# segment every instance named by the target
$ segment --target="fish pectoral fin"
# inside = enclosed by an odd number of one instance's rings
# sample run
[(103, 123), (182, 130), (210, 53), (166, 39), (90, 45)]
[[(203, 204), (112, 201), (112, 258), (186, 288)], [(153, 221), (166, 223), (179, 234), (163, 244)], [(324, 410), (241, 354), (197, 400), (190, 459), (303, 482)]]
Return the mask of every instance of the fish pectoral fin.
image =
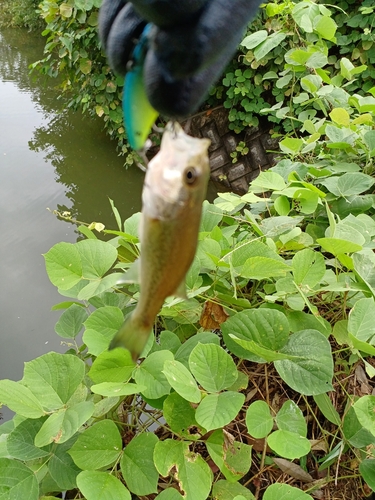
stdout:
[(133, 262), (125, 273), (117, 280), (116, 285), (135, 283), (139, 284), (140, 282), (140, 257)]
[(172, 294), (175, 296), (185, 300), (189, 298), (187, 296), (185, 280), (183, 280), (177, 288), (175, 292)]

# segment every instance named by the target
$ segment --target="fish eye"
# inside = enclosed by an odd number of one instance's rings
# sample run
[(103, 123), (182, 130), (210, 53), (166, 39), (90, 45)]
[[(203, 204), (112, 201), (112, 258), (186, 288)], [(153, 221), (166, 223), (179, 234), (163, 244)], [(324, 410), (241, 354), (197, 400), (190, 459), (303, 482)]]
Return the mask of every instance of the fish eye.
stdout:
[(192, 185), (195, 184), (196, 181), (198, 177), (198, 173), (194, 167), (188, 167), (185, 171), (184, 173), (184, 177), (186, 184)]

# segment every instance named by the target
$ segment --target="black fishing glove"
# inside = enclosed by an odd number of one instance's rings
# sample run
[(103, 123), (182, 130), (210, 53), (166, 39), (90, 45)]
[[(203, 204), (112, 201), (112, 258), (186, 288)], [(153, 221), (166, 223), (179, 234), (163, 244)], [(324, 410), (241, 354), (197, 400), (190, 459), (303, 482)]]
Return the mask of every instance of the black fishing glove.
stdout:
[(122, 0), (104, 0), (100, 11), (99, 32), (110, 65), (117, 74), (125, 75), (131, 61), (133, 50), (143, 31), (146, 24), (152, 23), (143, 70), (144, 84), (147, 96), (152, 106), (160, 113), (170, 118), (183, 118), (194, 112), (205, 99), (209, 89), (221, 75), (241, 40), (245, 29), (261, 2), (260, 0), (133, 0), (129, 2)]

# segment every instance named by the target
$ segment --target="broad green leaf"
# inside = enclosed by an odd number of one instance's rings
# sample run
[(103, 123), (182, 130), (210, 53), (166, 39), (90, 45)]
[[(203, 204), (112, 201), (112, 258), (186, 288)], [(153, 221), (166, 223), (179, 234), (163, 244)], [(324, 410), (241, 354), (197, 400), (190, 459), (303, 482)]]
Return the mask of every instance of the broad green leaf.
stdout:
[(275, 190), (279, 191), (283, 190), (286, 186), (285, 182), (283, 178), (280, 174), (274, 172), (270, 171), (263, 171), (252, 181), (251, 186), (251, 190), (256, 193), (257, 192), (266, 192), (270, 190)]
[(308, 439), (296, 433), (285, 430), (277, 430), (269, 435), (267, 439), (267, 443), (270, 448), (276, 453), (282, 457), (292, 460), (307, 455), (310, 451), (311, 447), (310, 443)]
[(283, 276), (291, 270), (290, 266), (278, 260), (271, 259), (266, 257), (252, 257), (247, 260), (243, 266), (241, 271), (241, 275), (243, 278), (260, 280), (274, 277)]
[(313, 289), (322, 280), (326, 270), (326, 268), (323, 255), (319, 252), (315, 252), (309, 248), (300, 251), (295, 254), (292, 261), (293, 267), (293, 273), (294, 279), (297, 285), (309, 289)]
[(263, 347), (253, 341), (249, 341), (237, 338), (235, 335), (229, 334), (230, 338), (236, 342), (240, 346), (244, 349), (254, 354), (258, 357), (267, 362), (273, 362), (277, 360), (291, 359), (291, 356), (271, 350)]
[(300, 311), (292, 311), (287, 314), (291, 332), (294, 332), (307, 329), (311, 329), (320, 331), (327, 339), (331, 333), (331, 327), (330, 323), (322, 318), (318, 318), (312, 314), (308, 314)]
[(86, 309), (78, 305), (73, 303), (67, 310), (63, 312), (55, 326), (55, 332), (60, 336), (64, 338), (74, 338), (80, 332), (83, 327), (83, 322), (87, 319), (88, 315)]
[(154, 399), (158, 399), (165, 395), (170, 393), (171, 387), (166, 377), (162, 371), (164, 366), (165, 361), (169, 360), (169, 361), (173, 360), (173, 354), (169, 351), (158, 351), (151, 354), (146, 358), (136, 371), (134, 377), (137, 384), (147, 387), (142, 392), (146, 398)]
[(196, 432), (197, 423), (195, 419), (195, 411), (188, 401), (175, 392), (172, 392), (165, 400), (163, 404), (163, 416), (173, 432), (184, 437), (192, 437), (190, 432)]
[(278, 412), (275, 419), (279, 429), (289, 431), (298, 434), (299, 436), (306, 437), (307, 433), (307, 425), (304, 417), (302, 412), (298, 406), (291, 400), (287, 400)]
[(77, 298), (80, 300), (88, 300), (95, 296), (100, 294), (110, 289), (115, 286), (118, 282), (118, 280), (122, 277), (122, 273), (113, 273), (108, 275), (101, 279), (97, 279), (93, 280), (81, 289), (78, 294)]
[(198, 424), (205, 428), (207, 431), (223, 427), (235, 419), (243, 404), (246, 397), (241, 393), (228, 391), (217, 394), (210, 394), (203, 399), (197, 408), (195, 417)]
[(259, 345), (268, 349), (277, 351), (284, 346), (287, 341), (289, 334), (289, 324), (285, 315), (279, 311), (267, 308), (261, 308), (242, 311), (227, 319), (227, 321), (221, 325), (224, 340), (226, 345), (231, 352), (240, 358), (261, 361), (261, 358), (252, 355), (246, 350), (238, 345), (230, 336), (231, 334), (242, 340), (252, 340)]
[(125, 396), (139, 393), (146, 389), (146, 385), (141, 384), (127, 383), (106, 382), (102, 382), (102, 383), (91, 386), (91, 390), (93, 393), (108, 397)]
[(48, 469), (52, 478), (62, 491), (67, 490), (71, 490), (77, 487), (76, 478), (80, 470), (75, 464), (68, 453), (78, 436), (73, 436), (72, 438), (64, 443), (57, 446), (51, 446), (51, 458), (48, 463)]
[(353, 406), (356, 415), (358, 420), (362, 426), (374, 435), (375, 435), (375, 396), (363, 396), (355, 402)]
[(47, 456), (49, 453), (49, 448), (43, 449), (39, 448), (34, 445), (34, 440), (36, 435), (39, 431), (45, 420), (45, 417), (38, 419), (27, 419), (22, 422), (8, 435), (7, 442), (7, 449), (10, 455), (14, 458), (23, 461), (28, 461)]
[(334, 108), (329, 114), (329, 115), (334, 122), (340, 125), (347, 126), (349, 126), (350, 122), (350, 116), (348, 112), (343, 108)]
[(135, 366), (134, 362), (129, 351), (121, 348), (102, 352), (94, 361), (88, 374), (93, 381), (97, 384), (104, 382), (127, 382), (130, 378)]
[(159, 341), (161, 349), (162, 350), (168, 350), (175, 354), (181, 346), (181, 342), (177, 335), (171, 331), (165, 330), (160, 333), (159, 337)]
[(172, 388), (181, 396), (188, 401), (195, 403), (199, 403), (201, 399), (201, 393), (193, 377), (188, 369), (180, 362), (173, 360), (167, 361), (164, 364), (163, 372)]
[(353, 260), (355, 272), (357, 273), (360, 278), (368, 287), (373, 296), (375, 296), (375, 256), (372, 250), (367, 249), (359, 253), (353, 254)]
[(373, 459), (364, 459), (359, 466), (359, 470), (363, 478), (371, 489), (375, 492), (375, 460)]
[(78, 467), (83, 470), (93, 470), (102, 468), (110, 465), (117, 460), (122, 449), (122, 439), (116, 424), (111, 420), (102, 420), (90, 427), (80, 434), (77, 440), (71, 448), (69, 453)]
[(211, 458), (219, 468), (228, 481), (234, 482), (237, 481), (249, 471), (251, 464), (251, 455), (252, 447), (243, 443), (235, 441), (229, 444), (225, 441), (224, 432), (221, 428), (211, 434), (205, 443), (206, 443), (207, 450)]
[(131, 494), (119, 479), (106, 472), (92, 471), (82, 471), (77, 477), (77, 483), (78, 487), (87, 500), (131, 500)]
[(271, 415), (269, 405), (264, 401), (260, 400), (252, 403), (248, 408), (246, 414), (246, 423), (248, 431), (250, 435), (257, 439), (261, 439), (267, 436), (271, 432), (273, 425), (273, 419)]
[(220, 208), (215, 205), (210, 203), (206, 200), (205, 200), (202, 207), (202, 213), (200, 227), (200, 232), (211, 232), (221, 221), (223, 216), (223, 212)]
[(167, 477), (173, 468), (175, 477), (186, 500), (206, 500), (211, 490), (212, 482), (212, 473), (210, 468), (200, 455), (190, 451), (188, 442), (177, 441), (169, 439), (156, 443), (153, 459), (156, 467), (158, 471), (163, 477)]
[(254, 49), (254, 55), (257, 60), (260, 60), (268, 54), (272, 50), (276, 47), (280, 45), (280, 43), (287, 37), (286, 33), (280, 32), (275, 32), (270, 35)]
[(208, 392), (218, 392), (228, 388), (237, 380), (238, 374), (236, 366), (231, 356), (222, 348), (215, 344), (198, 344), (192, 351), (189, 358), (189, 366), (192, 373), (200, 385)]
[(1, 500), (16, 500), (21, 499), (34, 500), (38, 500), (39, 492), (38, 481), (33, 471), (17, 460), (12, 460), (5, 458), (0, 458), (0, 496)]
[(245, 242), (241, 242), (230, 252), (223, 257), (222, 260), (229, 261), (229, 256), (231, 259), (233, 267), (235, 267), (237, 272), (241, 275), (241, 266), (243, 266), (249, 258), (254, 257), (264, 257), (284, 263), (284, 259), (275, 251), (270, 248), (269, 246), (262, 242), (257, 240), (246, 240)]
[(154, 464), (153, 455), (155, 447), (158, 442), (158, 438), (150, 432), (140, 434), (132, 439), (130, 443), (125, 447), (120, 464), (122, 473), (127, 486), (131, 492), (137, 495), (142, 496), (157, 492), (159, 475)]
[(188, 360), (191, 352), (198, 343), (205, 344), (215, 344), (219, 345), (220, 341), (219, 337), (215, 334), (211, 332), (202, 332), (194, 335), (187, 340), (181, 346), (177, 351), (175, 355), (175, 359), (183, 364), (187, 368), (189, 368)]
[(343, 254), (357, 252), (362, 250), (362, 246), (350, 241), (336, 238), (326, 237), (328, 238), (320, 238), (315, 241), (326, 251), (336, 256)]
[(82, 240), (75, 244), (81, 259), (82, 265), (82, 271), (84, 279), (96, 279), (104, 276), (107, 271), (112, 267), (117, 258), (117, 251), (115, 247), (109, 243), (98, 240), (86, 239), (88, 240)]
[(364, 448), (369, 445), (375, 445), (375, 436), (362, 426), (357, 417), (353, 407), (350, 407), (348, 411), (345, 415), (343, 425), (343, 433), (346, 439), (350, 444), (356, 448)]
[(45, 415), (44, 409), (35, 395), (26, 387), (19, 382), (15, 382), (7, 379), (0, 380), (0, 403), (1, 403), (9, 407), (14, 412), (27, 418), (38, 418)]
[(280, 149), (285, 153), (294, 155), (300, 152), (304, 144), (302, 139), (287, 137), (286, 138), (281, 141), (280, 140), (279, 146), (280, 144)]
[(43, 447), (52, 442), (59, 443), (63, 443), (70, 439), (87, 420), (92, 416), (94, 409), (94, 403), (90, 401), (84, 401), (66, 409), (63, 409), (49, 416), (40, 429), (35, 438), (35, 445), (38, 447)]
[(279, 483), (275, 483), (267, 488), (263, 496), (263, 500), (312, 500), (312, 497), (299, 489), (286, 484)]
[(175, 488), (171, 487), (164, 490), (154, 499), (157, 500), (183, 500), (185, 499), (181, 495)]
[(120, 399), (119, 397), (115, 397), (111, 396), (113, 397), (104, 397), (99, 401), (95, 403), (95, 409), (92, 418), (97, 419), (102, 417), (106, 415), (119, 403)]
[(92, 313), (85, 322), (85, 326), (86, 330), (83, 335), (83, 342), (87, 345), (89, 353), (98, 356), (108, 348), (110, 342), (122, 325), (124, 321), (124, 317), (122, 311), (117, 307), (108, 306), (104, 307), (101, 307)]
[(50, 352), (39, 357), (29, 362), (25, 362), (24, 376), (21, 382), (29, 388), (44, 407), (49, 411), (58, 409), (68, 402), (83, 380), (85, 373), (85, 366), (84, 362), (74, 355)]
[(375, 335), (375, 302), (373, 298), (362, 298), (355, 303), (349, 314), (348, 327), (347, 325), (348, 331), (358, 339), (362, 341), (367, 341)]
[(337, 187), (341, 195), (345, 197), (353, 195), (358, 195), (371, 188), (375, 181), (375, 179), (368, 175), (360, 172), (348, 172), (338, 178)]
[(319, 35), (323, 38), (328, 40), (332, 40), (334, 37), (336, 32), (337, 26), (337, 25), (333, 19), (327, 16), (319, 16), (318, 21), (314, 23), (314, 30), (319, 33)]
[(47, 273), (50, 280), (54, 285), (63, 290), (68, 290), (76, 284), (82, 279), (82, 264), (79, 252), (75, 244), (62, 242), (55, 245), (44, 255)]
[(281, 350), (282, 353), (289, 354), (295, 358), (291, 360), (279, 360), (274, 363), (276, 370), (284, 381), (295, 390), (304, 395), (311, 395), (320, 394), (332, 390), (333, 362), (330, 344), (326, 338), (319, 331), (310, 329), (312, 330), (302, 330), (291, 335), (286, 345)]
[(235, 500), (238, 496), (243, 497), (247, 500), (255, 500), (254, 496), (249, 489), (245, 487), (238, 483), (232, 483), (226, 480), (220, 479), (214, 483), (213, 489), (212, 491), (214, 500)]
[(332, 423), (338, 426), (342, 425), (341, 424), (341, 420), (340, 416), (334, 407), (329, 397), (326, 393), (318, 394), (313, 396), (314, 400), (322, 414)]
[(267, 39), (268, 33), (266, 30), (260, 30), (245, 37), (242, 41), (240, 45), (244, 46), (245, 47), (249, 50), (254, 48), (258, 46), (261, 43)]

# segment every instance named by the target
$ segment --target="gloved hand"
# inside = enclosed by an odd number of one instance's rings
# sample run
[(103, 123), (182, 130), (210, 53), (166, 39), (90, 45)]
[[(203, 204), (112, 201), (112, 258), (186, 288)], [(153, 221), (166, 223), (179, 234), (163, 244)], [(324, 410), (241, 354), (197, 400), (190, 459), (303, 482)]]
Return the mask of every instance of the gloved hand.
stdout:
[[(133, 0), (129, 2), (122, 0), (104, 0), (100, 11), (99, 32), (110, 65), (115, 72), (122, 75), (138, 66), (142, 74), (142, 82), (147, 100), (156, 111), (169, 118), (184, 118), (196, 111), (205, 98), (209, 89), (221, 75), (240, 42), (246, 27), (262, 0)], [(134, 56), (134, 48), (141, 39), (142, 46), (138, 61)], [(147, 23), (151, 23), (147, 30), (147, 35), (143, 34)]]

